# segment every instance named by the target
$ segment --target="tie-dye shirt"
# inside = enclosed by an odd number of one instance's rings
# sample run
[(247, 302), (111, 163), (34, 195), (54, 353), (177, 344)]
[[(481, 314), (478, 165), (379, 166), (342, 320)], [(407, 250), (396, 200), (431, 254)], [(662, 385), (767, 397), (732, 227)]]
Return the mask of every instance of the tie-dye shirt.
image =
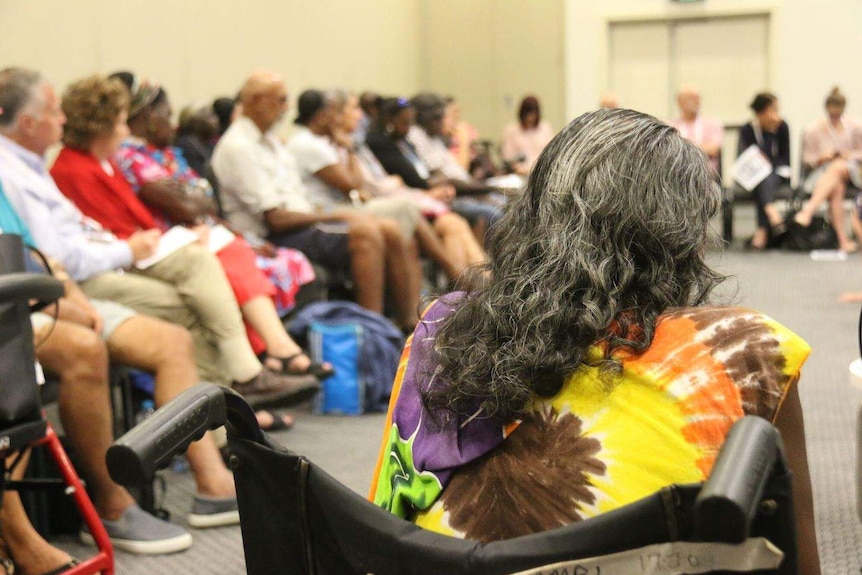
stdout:
[[(479, 417), (431, 427), (422, 408), (420, 390), (433, 384), (436, 355), (433, 349), (436, 329), (452, 310), (442, 299), (430, 307), (405, 347), (395, 381), (386, 428), (370, 496), (376, 504), (433, 531), (480, 541), (500, 540), (554, 528), (624, 506), (671, 484), (701, 482), (708, 476), (717, 453), (732, 423), (744, 415), (757, 415), (773, 421), (790, 386), (796, 382), (810, 348), (801, 338), (771, 319), (753, 310), (708, 306), (670, 310), (658, 320), (652, 345), (640, 355), (620, 351), (622, 373), (611, 382), (595, 367), (584, 364), (566, 380), (560, 392), (550, 399), (537, 399), (523, 419), (506, 426)], [(600, 360), (602, 351), (592, 347), (587, 359)]]

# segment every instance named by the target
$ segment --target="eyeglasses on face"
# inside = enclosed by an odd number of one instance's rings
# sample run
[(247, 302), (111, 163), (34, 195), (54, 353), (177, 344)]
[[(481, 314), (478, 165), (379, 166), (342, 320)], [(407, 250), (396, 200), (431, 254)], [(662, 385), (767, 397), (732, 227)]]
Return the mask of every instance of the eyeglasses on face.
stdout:
[(289, 95), (285, 94), (263, 93), (259, 93), (254, 95), (254, 97), (267, 99), (272, 100), (281, 105), (287, 104)]

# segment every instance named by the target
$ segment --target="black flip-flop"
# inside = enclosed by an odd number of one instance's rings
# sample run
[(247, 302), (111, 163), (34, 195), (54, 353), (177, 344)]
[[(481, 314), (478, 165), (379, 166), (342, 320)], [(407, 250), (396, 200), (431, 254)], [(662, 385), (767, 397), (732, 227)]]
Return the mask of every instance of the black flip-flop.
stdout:
[(280, 416), (270, 411), (266, 410), (259, 410), (262, 411), (267, 411), (272, 418), (272, 423), (265, 427), (261, 425), (261, 430), (266, 432), (270, 432), (283, 431), (291, 429), (294, 425), (294, 423), (288, 423), (284, 421), (284, 416)]
[(297, 358), (307, 354), (302, 351), (287, 357), (269, 356), (282, 362), (282, 368), (281, 372), (286, 375), (312, 375), (319, 380), (325, 379), (335, 374), (334, 368), (324, 366), (323, 363), (311, 361), (305, 369), (297, 369), (288, 367)]

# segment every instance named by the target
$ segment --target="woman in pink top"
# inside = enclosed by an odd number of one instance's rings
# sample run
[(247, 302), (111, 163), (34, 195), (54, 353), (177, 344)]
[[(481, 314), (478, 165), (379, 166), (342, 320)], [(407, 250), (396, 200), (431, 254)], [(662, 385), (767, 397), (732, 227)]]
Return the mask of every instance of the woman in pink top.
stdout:
[(511, 124), (504, 130), (502, 145), (502, 159), (509, 164), (515, 173), (522, 175), (527, 174), (544, 148), (553, 137), (555, 133), (549, 123), (541, 120), (541, 115), (539, 102), (535, 96), (527, 96), (522, 101), (519, 108), (519, 122)]
[[(814, 213), (824, 201), (829, 200), (832, 223), (839, 237), (841, 250), (851, 252), (857, 249), (856, 244), (847, 238), (844, 229), (844, 216), (843, 201), (847, 186), (851, 183), (854, 187), (862, 188), (862, 171), (859, 166), (862, 159), (862, 123), (842, 117), (846, 104), (846, 98), (836, 86), (830, 93), (825, 102), (827, 117), (807, 130), (803, 140), (803, 162), (805, 169), (812, 170), (805, 179), (804, 188), (813, 195), (796, 216), (795, 221), (805, 227), (809, 226)], [(862, 236), (862, 223), (854, 211), (853, 216), (853, 227), (857, 237)]]

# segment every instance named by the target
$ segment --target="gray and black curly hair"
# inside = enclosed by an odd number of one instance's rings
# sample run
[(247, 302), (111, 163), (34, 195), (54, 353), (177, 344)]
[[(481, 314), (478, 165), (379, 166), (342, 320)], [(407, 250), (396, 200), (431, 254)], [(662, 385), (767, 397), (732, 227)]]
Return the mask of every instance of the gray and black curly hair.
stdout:
[[(702, 304), (722, 278), (705, 263), (709, 220), (720, 207), (720, 191), (703, 153), (671, 127), (650, 116), (635, 111), (618, 109), (593, 111), (574, 120), (548, 144), (532, 170), (524, 194), (511, 202), (505, 215), (490, 229), (488, 277), (484, 285), (466, 293), (439, 329), (435, 344), (439, 359), (436, 376), (440, 384), (424, 394), (423, 403), (431, 415), (474, 414), (480, 405), (482, 415), (508, 421), (523, 413), (535, 396), (550, 397), (559, 391), (566, 377), (586, 363), (599, 366), (610, 377), (622, 368), (613, 353), (624, 348), (638, 354), (652, 342), (657, 318), (669, 308)], [(597, 343), (605, 353), (598, 362), (588, 360), (586, 351)]]

